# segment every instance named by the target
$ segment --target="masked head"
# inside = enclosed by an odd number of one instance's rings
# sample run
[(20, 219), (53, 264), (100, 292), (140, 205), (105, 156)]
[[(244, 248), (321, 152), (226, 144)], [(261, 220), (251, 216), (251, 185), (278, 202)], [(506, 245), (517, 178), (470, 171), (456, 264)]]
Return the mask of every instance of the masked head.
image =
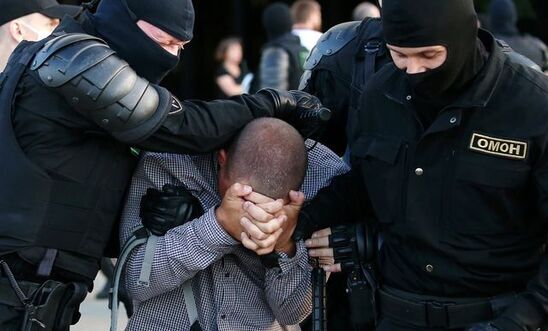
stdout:
[(89, 16), (98, 33), (120, 57), (127, 61), (134, 70), (141, 76), (154, 83), (160, 82), (178, 63), (181, 50), (184, 44), (190, 41), (193, 37), (194, 11), (191, 0), (102, 0), (95, 14)]
[(477, 47), (477, 19), (472, 0), (384, 0), (382, 8), (383, 25), (386, 41), (396, 66), (400, 69), (405, 71), (411, 87), (416, 94), (426, 98), (436, 98), (440, 96), (458, 92), (474, 77), (478, 70)]

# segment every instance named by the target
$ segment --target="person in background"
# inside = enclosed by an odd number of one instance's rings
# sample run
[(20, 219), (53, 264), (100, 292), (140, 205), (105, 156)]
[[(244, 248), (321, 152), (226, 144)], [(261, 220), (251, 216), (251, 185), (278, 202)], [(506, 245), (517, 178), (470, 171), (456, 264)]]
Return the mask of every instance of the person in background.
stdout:
[(61, 5), (54, 0), (49, 1), (39, 0), (2, 0), (2, 6), (0, 12), (0, 73), (4, 70), (10, 55), (20, 42), (24, 40), (33, 41), (38, 41), (50, 35), (65, 14), (72, 16), (76, 15), (80, 8), (76, 6)]
[(541, 67), (544, 72), (548, 72), (548, 47), (539, 39), (530, 35), (524, 34), (520, 34), (516, 24), (518, 19), (516, 7), (512, 0), (493, 0), (490, 5), (489, 11), (490, 17), (490, 28), (495, 37), (504, 41), (515, 51), (527, 57)]
[(302, 46), (299, 38), (291, 33), (293, 22), (291, 16), (290, 8), (285, 4), (280, 2), (276, 2), (266, 7), (263, 13), (263, 24), (268, 36), (268, 42), (263, 46), (260, 63), (259, 72), (260, 70), (258, 87), (263, 88), (275, 88), (283, 90), (290, 90), (298, 87), (303, 65), (308, 55), (307, 49)]
[(379, 8), (375, 5), (369, 2), (365, 1), (356, 6), (354, 10), (353, 9), (352, 19), (356, 21), (361, 21), (367, 17), (376, 18), (380, 17), (380, 12)]
[(236, 37), (228, 37), (220, 41), (215, 53), (215, 58), (220, 64), (220, 65), (215, 74), (215, 81), (218, 88), (218, 98), (225, 98), (249, 92), (249, 83), (245, 84), (244, 80), (249, 81), (247, 78), (249, 74), (246, 63), (243, 60), (243, 51), (241, 39)]
[(322, 20), (321, 6), (316, 0), (297, 0), (291, 7), (291, 11), (293, 22), (293, 28), (292, 33), (299, 37), (302, 46), (306, 48), (310, 52), (321, 36)]

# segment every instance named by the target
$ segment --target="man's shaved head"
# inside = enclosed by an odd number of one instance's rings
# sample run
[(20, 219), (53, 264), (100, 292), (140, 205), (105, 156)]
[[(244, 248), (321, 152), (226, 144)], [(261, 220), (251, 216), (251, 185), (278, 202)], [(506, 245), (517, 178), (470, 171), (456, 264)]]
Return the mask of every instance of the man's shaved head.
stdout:
[(237, 182), (249, 185), (257, 192), (275, 199), (286, 198), (290, 190), (298, 190), (302, 184), (305, 175), (307, 162), (307, 151), (302, 137), (294, 128), (285, 122), (272, 118), (260, 118), (249, 123), (236, 138), (227, 151), (226, 174), (229, 185)]

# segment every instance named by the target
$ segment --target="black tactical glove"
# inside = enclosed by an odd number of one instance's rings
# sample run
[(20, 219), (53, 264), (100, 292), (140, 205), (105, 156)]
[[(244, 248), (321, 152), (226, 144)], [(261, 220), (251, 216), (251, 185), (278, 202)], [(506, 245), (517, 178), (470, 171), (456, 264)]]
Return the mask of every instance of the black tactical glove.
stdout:
[(143, 225), (153, 234), (157, 236), (162, 236), (169, 230), (175, 227), (183, 224), (201, 215), (203, 212), (200, 202), (183, 187), (166, 184), (161, 191), (155, 189), (149, 188), (141, 200), (140, 215)]
[(333, 248), (335, 264), (340, 263), (342, 271), (349, 271), (364, 262), (371, 262), (375, 253), (374, 236), (366, 225), (362, 223), (357, 224), (339, 225), (331, 228), (331, 234), (329, 237), (329, 247)]
[[(321, 229), (321, 227), (312, 221), (312, 220), (305, 210), (301, 209), (298, 220), (297, 225), (292, 235), (292, 239), (296, 242), (310, 238), (313, 232), (317, 231)], [(330, 227), (328, 225), (323, 228)]]
[(305, 92), (296, 90), (289, 91), (285, 91), (268, 88), (259, 91), (258, 93), (269, 95), (274, 102), (275, 107), (274, 116), (287, 122), (294, 126), (301, 134), (305, 138), (316, 138), (320, 137), (327, 124), (331, 117), (331, 111), (323, 106), (318, 98)]

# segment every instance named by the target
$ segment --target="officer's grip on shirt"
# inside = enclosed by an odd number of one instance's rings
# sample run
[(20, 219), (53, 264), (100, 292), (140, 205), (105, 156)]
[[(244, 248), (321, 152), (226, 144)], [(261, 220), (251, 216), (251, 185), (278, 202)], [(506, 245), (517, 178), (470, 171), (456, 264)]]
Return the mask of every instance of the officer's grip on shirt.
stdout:
[(146, 194), (141, 198), (140, 215), (144, 227), (154, 235), (159, 236), (163, 236), (168, 231), (187, 222), (200, 216), (203, 212), (202, 206), (196, 198), (182, 186), (174, 186), (169, 184), (165, 184), (161, 191), (151, 188), (147, 189)]

